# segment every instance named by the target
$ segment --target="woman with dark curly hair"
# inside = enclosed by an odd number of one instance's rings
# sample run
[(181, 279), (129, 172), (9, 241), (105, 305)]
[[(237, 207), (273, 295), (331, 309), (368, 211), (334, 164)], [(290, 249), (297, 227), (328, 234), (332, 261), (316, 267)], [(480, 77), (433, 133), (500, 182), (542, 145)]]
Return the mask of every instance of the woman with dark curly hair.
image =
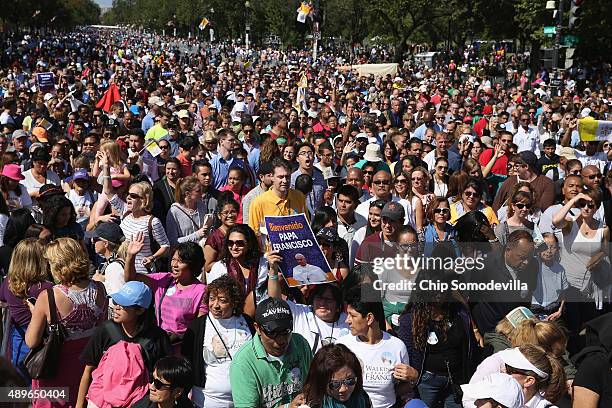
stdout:
[(245, 300), (245, 294), (242, 286), (236, 279), (229, 275), (223, 275), (209, 284), (205, 294), (205, 300), (208, 305), (209, 312), (193, 321), (185, 334), (182, 346), (182, 354), (191, 362), (194, 369), (192, 396), (192, 401), (197, 407), (210, 406), (232, 406), (231, 386), (229, 380), (229, 370), (232, 358), (239, 349), (251, 338), (255, 331), (251, 318), (243, 312)]
[[(206, 274), (206, 281), (210, 283), (222, 276), (228, 274), (236, 279), (241, 285), (248, 299), (249, 306), (252, 306), (252, 300), (248, 297), (266, 282), (268, 271), (268, 262), (259, 249), (259, 244), (256, 236), (252, 229), (247, 225), (243, 224), (237, 224), (228, 230), (221, 253), (220, 261), (214, 264), (210, 272)], [(253, 300), (258, 300), (258, 290)]]
[(307, 405), (313, 408), (341, 407), (354, 408), (372, 408), (372, 403), (368, 395), (363, 388), (363, 378), (361, 364), (356, 355), (343, 344), (333, 344), (322, 347), (314, 356), (304, 385), (302, 394)]

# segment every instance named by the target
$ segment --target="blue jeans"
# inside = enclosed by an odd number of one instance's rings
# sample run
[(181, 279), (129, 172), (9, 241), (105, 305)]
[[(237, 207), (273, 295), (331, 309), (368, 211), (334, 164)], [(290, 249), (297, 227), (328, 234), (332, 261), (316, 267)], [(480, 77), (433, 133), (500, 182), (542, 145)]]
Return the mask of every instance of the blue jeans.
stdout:
[(461, 408), (461, 405), (454, 402), (454, 397), (449, 379), (447, 376), (437, 375), (426, 370), (422, 375), (418, 387), (420, 398), (429, 408), (437, 408), (441, 407), (448, 408)]

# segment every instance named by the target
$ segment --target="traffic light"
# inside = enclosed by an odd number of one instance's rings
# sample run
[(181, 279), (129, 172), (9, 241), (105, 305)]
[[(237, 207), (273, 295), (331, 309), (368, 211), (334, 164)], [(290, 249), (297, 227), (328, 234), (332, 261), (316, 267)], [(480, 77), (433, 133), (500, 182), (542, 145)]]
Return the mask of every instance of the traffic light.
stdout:
[(569, 28), (571, 28), (575, 27), (579, 25), (581, 20), (582, 12), (581, 6), (584, 1), (585, 0), (572, 0), (571, 8), (570, 9), (569, 24)]

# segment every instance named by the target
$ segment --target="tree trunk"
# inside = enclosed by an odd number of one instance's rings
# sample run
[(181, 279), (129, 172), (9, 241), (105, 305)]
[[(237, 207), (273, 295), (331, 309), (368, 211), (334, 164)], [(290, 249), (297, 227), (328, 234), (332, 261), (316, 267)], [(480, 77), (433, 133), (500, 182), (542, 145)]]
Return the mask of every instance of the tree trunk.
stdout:
[(404, 37), (395, 43), (395, 49), (394, 62), (399, 63), (401, 63), (402, 60), (407, 48), (406, 41), (407, 43), (407, 38)]

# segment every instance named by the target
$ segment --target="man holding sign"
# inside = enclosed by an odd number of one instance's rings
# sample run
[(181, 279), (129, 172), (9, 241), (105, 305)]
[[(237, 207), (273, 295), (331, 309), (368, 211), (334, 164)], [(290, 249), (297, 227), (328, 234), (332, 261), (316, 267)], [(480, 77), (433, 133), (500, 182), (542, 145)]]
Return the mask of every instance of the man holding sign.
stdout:
[(273, 170), (272, 185), (270, 189), (254, 199), (249, 209), (249, 225), (255, 232), (258, 237), (267, 234), (264, 222), (264, 216), (283, 216), (302, 213), (306, 214), (305, 196), (299, 191), (289, 188), (291, 173), (289, 165), (283, 159), (273, 159), (272, 164)]

